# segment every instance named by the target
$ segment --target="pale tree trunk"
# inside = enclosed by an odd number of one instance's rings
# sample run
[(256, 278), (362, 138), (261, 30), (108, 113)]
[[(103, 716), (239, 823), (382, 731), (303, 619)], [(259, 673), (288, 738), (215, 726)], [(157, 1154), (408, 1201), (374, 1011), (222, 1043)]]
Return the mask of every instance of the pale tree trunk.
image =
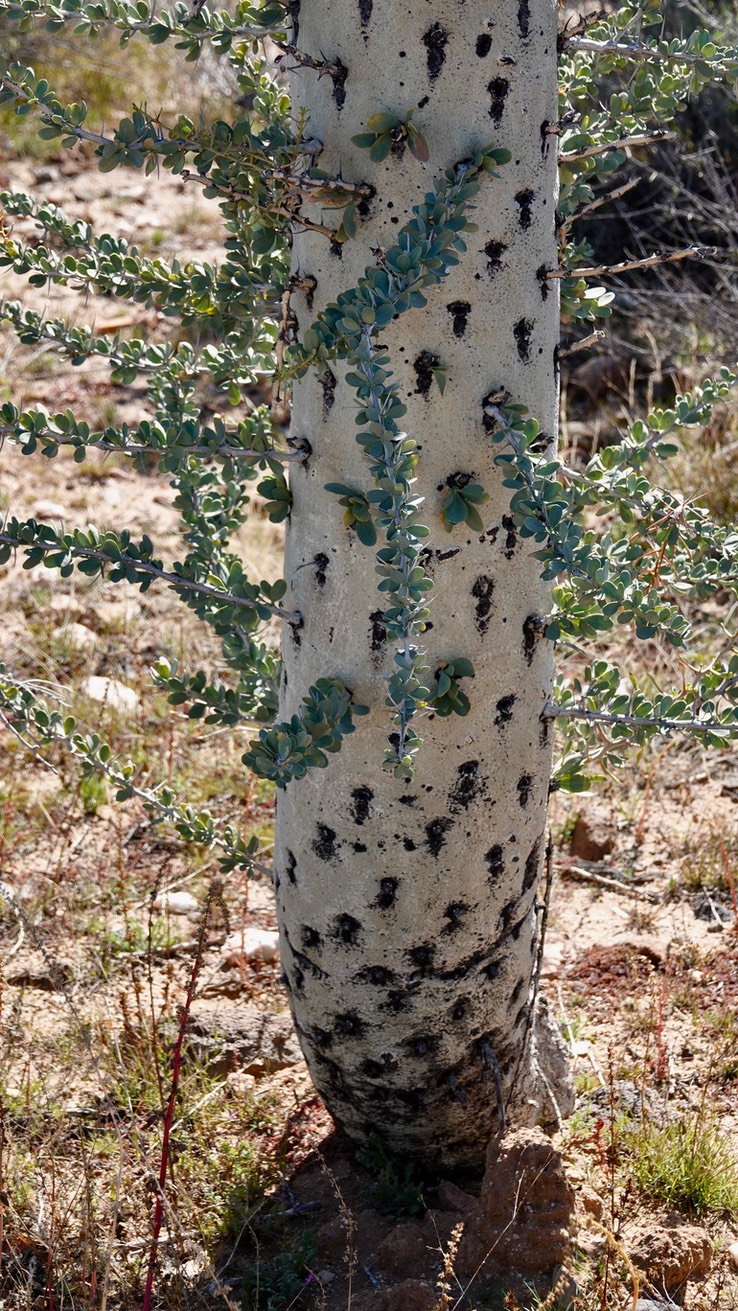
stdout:
[[(532, 1020), (531, 988), (538, 934), (536, 903), (543, 849), (552, 741), (541, 715), (552, 676), (551, 651), (539, 628), (551, 602), (528, 545), (517, 537), (484, 419), (484, 399), (503, 388), (527, 407), (553, 442), (556, 424), (557, 294), (544, 272), (555, 267), (556, 137), (545, 130), (556, 121), (556, 0), (402, 0), (302, 0), (292, 6), (299, 50), (344, 65), (346, 77), (335, 80), (303, 68), (292, 76), (293, 104), (308, 110), (307, 136), (324, 143), (318, 165), (329, 174), (377, 188), (353, 239), (337, 250), (323, 236), (302, 233), (295, 241), (295, 269), (318, 280), (313, 297), (294, 296), (299, 332), (389, 246), (437, 176), (480, 146), (505, 145), (513, 154), (498, 178), (482, 180), (467, 254), (441, 285), (430, 289), (427, 308), (410, 310), (381, 333), (409, 411), (402, 425), (421, 447), (416, 488), (426, 499), (422, 520), (432, 528), (428, 567), (435, 583), (426, 643), (430, 665), (465, 655), (477, 673), (463, 685), (472, 702), (468, 718), (425, 716), (415, 780), (404, 785), (381, 768), (391, 721), (385, 698), (392, 651), (383, 631), (374, 550), (360, 544), (326, 482), (369, 488), (367, 461), (356, 442), (355, 403), (341, 364), (310, 373), (295, 390), (293, 434), (309, 438), (313, 456), (290, 477), (295, 500), (285, 548), (288, 603), (304, 615), (303, 627), (286, 635), (283, 711), (294, 714), (309, 684), (336, 674), (370, 710), (326, 771), (314, 771), (278, 796), (276, 864), (284, 970), (295, 1021), (314, 1081), (339, 1123), (360, 1141), (377, 1132), (391, 1148), (453, 1164), (478, 1161), (501, 1122), (500, 1102), (511, 1103), (517, 1120), (552, 1120), (551, 1091), (568, 1098), (555, 1043), (543, 1040), (546, 1023)], [(350, 141), (379, 109), (405, 117), (409, 108), (431, 151), (425, 167), (405, 151), (376, 164)], [(481, 535), (462, 525), (447, 534), (440, 523), (440, 490), (453, 474), (472, 475), (490, 494)], [(433, 357), (449, 369), (445, 395), (427, 377)]]

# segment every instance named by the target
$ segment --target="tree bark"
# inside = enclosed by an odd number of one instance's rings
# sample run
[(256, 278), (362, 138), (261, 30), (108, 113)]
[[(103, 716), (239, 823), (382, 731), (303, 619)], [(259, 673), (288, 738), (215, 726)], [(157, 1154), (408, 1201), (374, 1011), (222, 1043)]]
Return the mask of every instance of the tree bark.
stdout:
[[(415, 780), (405, 785), (381, 768), (391, 715), (384, 701), (393, 652), (383, 629), (374, 554), (343, 523), (337, 497), (323, 487), (336, 481), (368, 490), (367, 460), (356, 442), (355, 403), (341, 365), (311, 372), (294, 390), (293, 434), (309, 438), (313, 455), (290, 475), (294, 501), (286, 548), (287, 602), (304, 616), (303, 627), (285, 633), (283, 712), (294, 714), (308, 686), (320, 677), (338, 675), (370, 711), (325, 771), (314, 771), (278, 796), (276, 849), (277, 893), (285, 978), (298, 1033), (316, 1086), (339, 1123), (358, 1141), (378, 1133), (390, 1148), (452, 1165), (479, 1162), (507, 1104), (518, 1122), (553, 1119), (552, 1097), (569, 1098), (558, 1049), (532, 1001), (532, 981), (538, 936), (537, 893), (544, 843), (551, 751), (549, 724), (540, 718), (552, 681), (552, 652), (540, 629), (551, 602), (530, 547), (518, 538), (485, 424), (484, 399), (503, 388), (532, 413), (553, 445), (557, 418), (556, 351), (559, 330), (557, 290), (543, 275), (557, 265), (554, 225), (557, 189), (556, 138), (545, 131), (557, 119), (556, 0), (444, 0), (302, 0), (292, 5), (298, 49), (347, 69), (343, 81), (299, 67), (292, 75), (293, 106), (307, 109), (306, 136), (322, 141), (321, 170), (376, 187), (354, 238), (339, 248), (313, 232), (295, 236), (294, 268), (318, 280), (313, 298), (293, 297), (300, 332), (390, 246), (438, 175), (478, 147), (499, 144), (513, 153), (498, 179), (483, 178), (466, 255), (440, 286), (430, 289), (427, 308), (409, 311), (382, 332), (408, 411), (403, 426), (420, 445), (416, 491), (425, 497), (423, 521), (432, 528), (426, 565), (435, 582), (426, 642), (430, 666), (462, 655), (472, 660), (477, 675), (463, 684), (472, 702), (468, 718), (425, 716)], [(427, 166), (400, 150), (376, 164), (350, 140), (379, 109), (405, 117), (409, 108), (431, 151)], [(441, 489), (458, 474), (472, 476), (490, 493), (482, 535), (462, 524), (447, 535), (440, 522)], [(449, 369), (443, 396), (428, 371), (434, 359)], [(312, 215), (338, 225), (334, 210)]]

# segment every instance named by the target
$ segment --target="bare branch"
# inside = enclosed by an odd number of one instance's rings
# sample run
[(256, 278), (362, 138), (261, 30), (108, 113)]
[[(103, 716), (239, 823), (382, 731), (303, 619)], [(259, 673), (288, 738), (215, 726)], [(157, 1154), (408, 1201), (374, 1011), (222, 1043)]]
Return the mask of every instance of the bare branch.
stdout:
[(559, 154), (559, 162), (564, 163), (576, 161), (580, 159), (597, 156), (612, 150), (625, 150), (633, 147), (651, 144), (660, 141), (676, 139), (677, 134), (664, 129), (656, 129), (653, 133), (622, 138), (607, 142), (603, 142), (574, 152)]
[(595, 329), (592, 333), (569, 346), (559, 350), (558, 355), (559, 360), (566, 358), (593, 345), (599, 341), (605, 338), (606, 334), (603, 329)]
[(687, 731), (710, 732), (727, 734), (738, 730), (738, 720), (734, 724), (723, 722), (702, 720), (695, 718), (673, 720), (668, 718), (644, 717), (614, 714), (609, 712), (591, 710), (581, 706), (562, 706), (547, 701), (541, 719), (571, 718), (612, 725), (625, 725), (637, 728), (655, 727), (664, 732), (677, 731)]
[(639, 61), (654, 61), (664, 63), (696, 64), (709, 62), (711, 67), (717, 69), (725, 68), (736, 63), (736, 59), (729, 56), (707, 60), (702, 52), (681, 50), (673, 52), (655, 47), (641, 44), (630, 44), (618, 42), (601, 42), (578, 35), (567, 36), (563, 34), (564, 48), (606, 56), (614, 56)]
[(637, 260), (627, 261), (618, 264), (587, 267), (564, 268), (546, 273), (547, 280), (559, 280), (574, 277), (586, 278), (621, 274), (632, 270), (653, 267), (667, 263), (673, 263), (688, 258), (702, 259), (717, 254), (717, 247), (700, 247), (695, 245), (670, 253), (657, 253)]

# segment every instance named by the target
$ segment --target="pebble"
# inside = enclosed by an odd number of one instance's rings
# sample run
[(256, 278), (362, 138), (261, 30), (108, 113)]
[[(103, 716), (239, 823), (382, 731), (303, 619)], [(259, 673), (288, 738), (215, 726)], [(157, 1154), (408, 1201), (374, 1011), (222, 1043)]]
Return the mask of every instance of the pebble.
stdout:
[(199, 903), (193, 895), (186, 891), (169, 891), (163, 893), (155, 899), (153, 904), (155, 909), (166, 911), (172, 914), (185, 915), (196, 913), (200, 908)]
[(279, 955), (279, 936), (277, 930), (265, 930), (254, 927), (247, 927), (242, 930), (229, 935), (221, 947), (220, 953), (226, 966), (235, 965), (244, 960), (258, 960), (267, 963), (277, 960)]
[(736, 1241), (727, 1248), (728, 1261), (734, 1270), (738, 1270), (738, 1241)]
[(68, 622), (56, 631), (55, 636), (60, 640), (78, 649), (88, 649), (95, 646), (97, 642), (97, 637), (91, 630), (84, 625), (77, 622)]
[(636, 1311), (680, 1311), (675, 1303), (670, 1300), (665, 1301), (648, 1298), (639, 1298), (636, 1304)]
[(92, 675), (81, 681), (80, 688), (83, 694), (95, 701), (102, 703), (115, 710), (125, 713), (129, 713), (135, 710), (140, 704), (140, 699), (135, 690), (116, 680), (103, 675)]
[(327, 1285), (331, 1283), (335, 1280), (335, 1274), (327, 1269), (317, 1272), (317, 1280), (322, 1285)]
[(33, 504), (33, 517), (40, 520), (63, 519), (66, 517), (66, 508), (58, 502), (50, 500), (42, 499)]

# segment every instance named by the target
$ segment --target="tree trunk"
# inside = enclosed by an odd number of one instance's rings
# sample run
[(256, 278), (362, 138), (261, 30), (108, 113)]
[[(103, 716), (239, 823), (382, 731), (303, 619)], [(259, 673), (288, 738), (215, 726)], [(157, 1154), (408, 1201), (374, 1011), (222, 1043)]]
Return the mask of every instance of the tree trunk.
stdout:
[[(356, 442), (355, 403), (342, 365), (312, 372), (295, 388), (293, 434), (309, 438), (313, 456), (290, 476), (294, 501), (286, 548), (288, 604), (302, 612), (305, 624), (285, 635), (283, 711), (293, 714), (310, 683), (336, 674), (371, 711), (329, 766), (289, 785), (278, 801), (276, 867), (285, 977), (298, 1032), (316, 1086), (339, 1123), (358, 1141), (378, 1132), (390, 1148), (452, 1165), (479, 1162), (509, 1103), (518, 1121), (552, 1120), (551, 1086), (562, 1070), (554, 1041), (545, 1060), (531, 987), (538, 933), (537, 892), (543, 850), (551, 750), (549, 725), (540, 718), (552, 677), (552, 654), (539, 622), (551, 604), (530, 549), (516, 534), (484, 421), (484, 398), (502, 388), (527, 407), (553, 443), (556, 423), (557, 293), (542, 275), (555, 266), (556, 138), (545, 131), (557, 119), (556, 0), (444, 0), (303, 0), (292, 5), (298, 49), (344, 66), (347, 77), (336, 80), (302, 67), (292, 75), (293, 108), (308, 110), (306, 136), (322, 141), (321, 170), (377, 188), (354, 238), (340, 247), (311, 232), (295, 239), (294, 268), (318, 281), (313, 298), (294, 297), (300, 332), (394, 242), (435, 178), (478, 146), (505, 145), (513, 156), (497, 178), (482, 179), (468, 252), (442, 284), (430, 289), (427, 308), (410, 310), (381, 333), (409, 411), (403, 425), (420, 446), (416, 491), (425, 497), (423, 520), (432, 530), (427, 566), (435, 584), (426, 641), (430, 665), (464, 655), (474, 663), (469, 717), (424, 717), (415, 780), (405, 785), (381, 768), (391, 720), (385, 699), (393, 652), (384, 632), (374, 549), (361, 545), (325, 484), (336, 481), (368, 489), (367, 460)], [(427, 166), (401, 151), (376, 164), (351, 140), (380, 109), (405, 118), (410, 107), (431, 151)], [(440, 491), (453, 474), (471, 475), (490, 493), (482, 535), (462, 524), (447, 535), (440, 522)], [(434, 359), (448, 367), (448, 386), (442, 396), (429, 371)]]

